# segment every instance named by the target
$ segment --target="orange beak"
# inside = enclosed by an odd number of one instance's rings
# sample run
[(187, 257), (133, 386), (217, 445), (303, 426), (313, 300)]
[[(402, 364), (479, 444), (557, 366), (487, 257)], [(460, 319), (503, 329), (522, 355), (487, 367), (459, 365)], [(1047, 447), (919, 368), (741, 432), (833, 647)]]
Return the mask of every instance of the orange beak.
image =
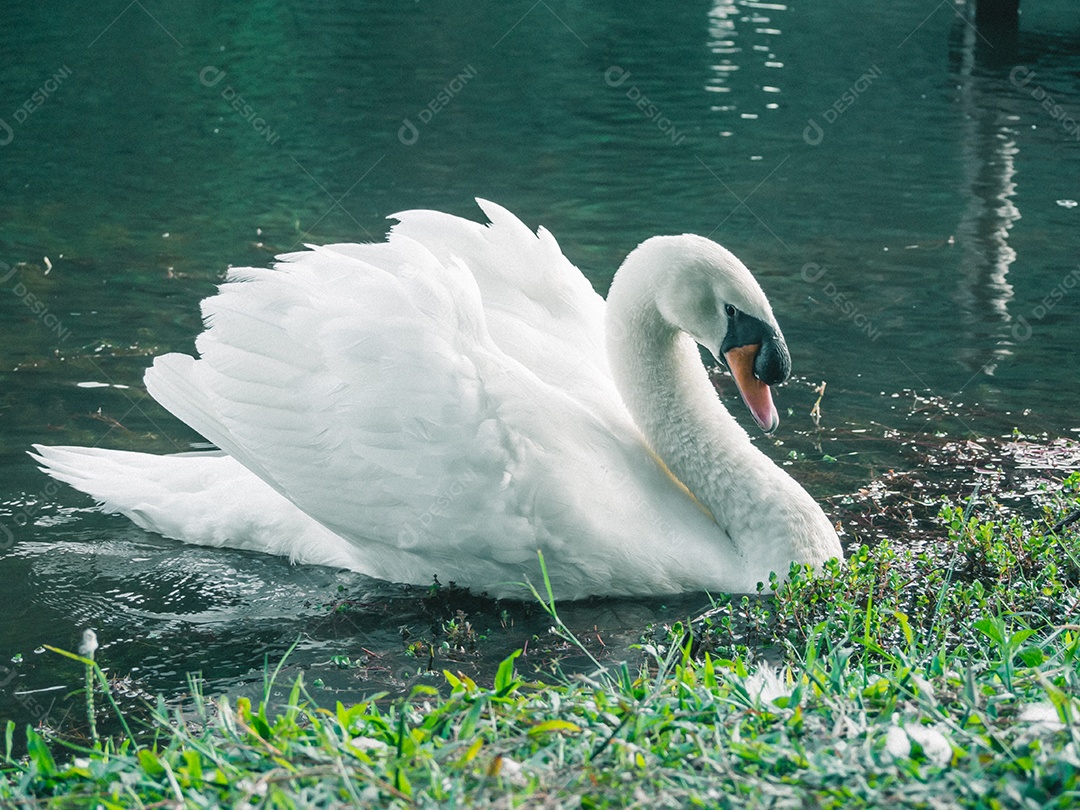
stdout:
[(774, 431), (779, 423), (779, 417), (772, 399), (769, 386), (754, 375), (754, 364), (761, 345), (752, 344), (731, 349), (724, 356), (745, 403), (761, 428), (767, 433)]

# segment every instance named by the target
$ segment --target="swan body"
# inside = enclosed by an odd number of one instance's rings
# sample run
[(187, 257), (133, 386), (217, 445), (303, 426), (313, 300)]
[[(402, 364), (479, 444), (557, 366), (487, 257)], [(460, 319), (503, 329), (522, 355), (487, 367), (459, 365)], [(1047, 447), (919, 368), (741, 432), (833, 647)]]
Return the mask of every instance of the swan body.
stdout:
[(606, 304), (543, 228), (535, 233), (498, 205), (478, 200), (489, 226), (428, 210), (400, 213), (386, 243), (329, 245), (282, 256), (274, 269), (232, 269), (218, 293), (202, 304), (207, 329), (197, 338), (198, 359), (178, 353), (158, 357), (144, 377), (154, 399), (220, 448), (220, 452), (162, 456), (91, 448), (34, 446), (44, 470), (147, 529), (190, 543), (287, 553), (296, 562), (342, 566), (390, 581), (428, 585), (433, 576), (497, 596), (527, 596), (521, 581), (540, 582), (537, 551), (542, 551), (558, 598), (706, 591), (747, 592), (796, 561), (816, 566), (842, 554), (835, 530), (807, 492), (756, 448), (718, 399), (698, 354), (697, 343), (726, 359), (755, 418), (768, 431), (777, 421), (768, 386), (789, 373), (788, 352), (767, 300), (748, 270), (727, 250), (698, 236), (653, 237), (633, 251), (616, 274)]

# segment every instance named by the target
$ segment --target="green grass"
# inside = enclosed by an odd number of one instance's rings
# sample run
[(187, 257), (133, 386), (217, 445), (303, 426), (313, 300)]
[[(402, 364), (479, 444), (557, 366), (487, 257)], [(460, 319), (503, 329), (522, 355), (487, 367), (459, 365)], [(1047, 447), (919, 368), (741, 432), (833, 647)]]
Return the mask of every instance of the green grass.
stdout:
[[(449, 696), (422, 685), (405, 700), (372, 699), (353, 706), (321, 707), (298, 679), (285, 705), (275, 711), (245, 701), (203, 697), (193, 681), (193, 702), (182, 714), (159, 700), (150, 728), (81, 749), (26, 729), (28, 757), (15, 761), (11, 754), (16, 729), (8, 725), (6, 762), (0, 777), (0, 805), (7, 807), (171, 807), (650, 806), (860, 807), (871, 806), (1071, 807), (1080, 803), (1080, 631), (1075, 614), (1080, 600), (1080, 548), (1075, 525), (1055, 533), (1046, 528), (1079, 503), (1080, 475), (1072, 475), (1048, 505), (1045, 520), (1034, 523), (999, 514), (992, 503), (979, 510), (944, 507), (940, 541), (924, 549), (900, 549), (887, 543), (850, 549), (849, 560), (815, 577), (797, 568), (758, 597), (722, 598), (704, 615), (646, 632), (641, 666), (619, 665), (555, 683), (528, 683), (514, 671), (515, 656), (504, 661), (490, 686), (447, 672)], [(569, 634), (551, 600), (539, 597), (560, 634)]]

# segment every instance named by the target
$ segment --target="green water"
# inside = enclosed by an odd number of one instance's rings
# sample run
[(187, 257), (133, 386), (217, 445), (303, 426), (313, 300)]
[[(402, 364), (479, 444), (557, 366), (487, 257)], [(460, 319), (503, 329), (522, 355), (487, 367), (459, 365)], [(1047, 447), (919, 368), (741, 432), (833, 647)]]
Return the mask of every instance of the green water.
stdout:
[[(140, 375), (155, 353), (191, 350), (200, 325), (198, 306), (229, 265), (261, 264), (305, 242), (379, 240), (394, 211), (426, 206), (477, 217), (473, 196), (499, 201), (532, 226), (545, 225), (602, 292), (625, 253), (650, 234), (691, 231), (712, 236), (737, 253), (760, 278), (783, 325), (800, 379), (778, 392), (782, 444), (765, 447), (780, 461), (794, 448), (808, 458), (791, 468), (819, 497), (847, 490), (904, 461), (897, 442), (865, 442), (866, 435), (914, 437), (930, 428), (906, 391), (937, 395), (949, 403), (931, 429), (961, 436), (1023, 431), (1075, 436), (1080, 275), (1080, 23), (1071, 0), (1027, 4), (1016, 46), (983, 43), (948, 4), (909, 0), (868, 9), (864, 3), (446, 3), (123, 3), (54, 7), (14, 0), (0, 10), (5, 39), (0, 69), (0, 513), (0, 569), (9, 602), (0, 629), (0, 716), (58, 723), (60, 691), (26, 693), (73, 683), (71, 672), (34, 649), (44, 643), (73, 647), (83, 627), (97, 627), (113, 673), (130, 673), (142, 689), (176, 691), (183, 673), (200, 669), (217, 689), (241, 688), (301, 635), (295, 660), (349, 695), (409, 678), (398, 626), (420, 632), (433, 621), (410, 595), (344, 572), (293, 568), (277, 558), (183, 547), (92, 512), (83, 497), (48, 482), (23, 454), (30, 442), (86, 444), (167, 452), (199, 439), (145, 396)], [(698, 601), (576, 605), (577, 624), (625, 645), (648, 621), (668, 621)], [(508, 631), (494, 613), (483, 617), (491, 651), (510, 650), (547, 626), (526, 614)], [(822, 465), (808, 414), (819, 380), (827, 380), (824, 426), (851, 430), (828, 438), (834, 465)], [(364, 647), (380, 656), (368, 671), (326, 668), (331, 655), (363, 656)], [(334, 620), (321, 607), (342, 592), (368, 605)]]

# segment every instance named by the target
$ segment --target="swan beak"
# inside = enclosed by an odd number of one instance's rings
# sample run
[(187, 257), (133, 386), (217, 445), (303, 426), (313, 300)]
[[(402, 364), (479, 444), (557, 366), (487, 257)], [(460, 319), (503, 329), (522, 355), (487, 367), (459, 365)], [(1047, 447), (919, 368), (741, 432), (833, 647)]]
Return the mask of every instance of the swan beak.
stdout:
[(724, 353), (725, 359), (745, 403), (759, 425), (767, 434), (772, 432), (779, 426), (779, 417), (772, 398), (769, 386), (754, 375), (754, 364), (762, 344), (751, 344), (733, 348)]

